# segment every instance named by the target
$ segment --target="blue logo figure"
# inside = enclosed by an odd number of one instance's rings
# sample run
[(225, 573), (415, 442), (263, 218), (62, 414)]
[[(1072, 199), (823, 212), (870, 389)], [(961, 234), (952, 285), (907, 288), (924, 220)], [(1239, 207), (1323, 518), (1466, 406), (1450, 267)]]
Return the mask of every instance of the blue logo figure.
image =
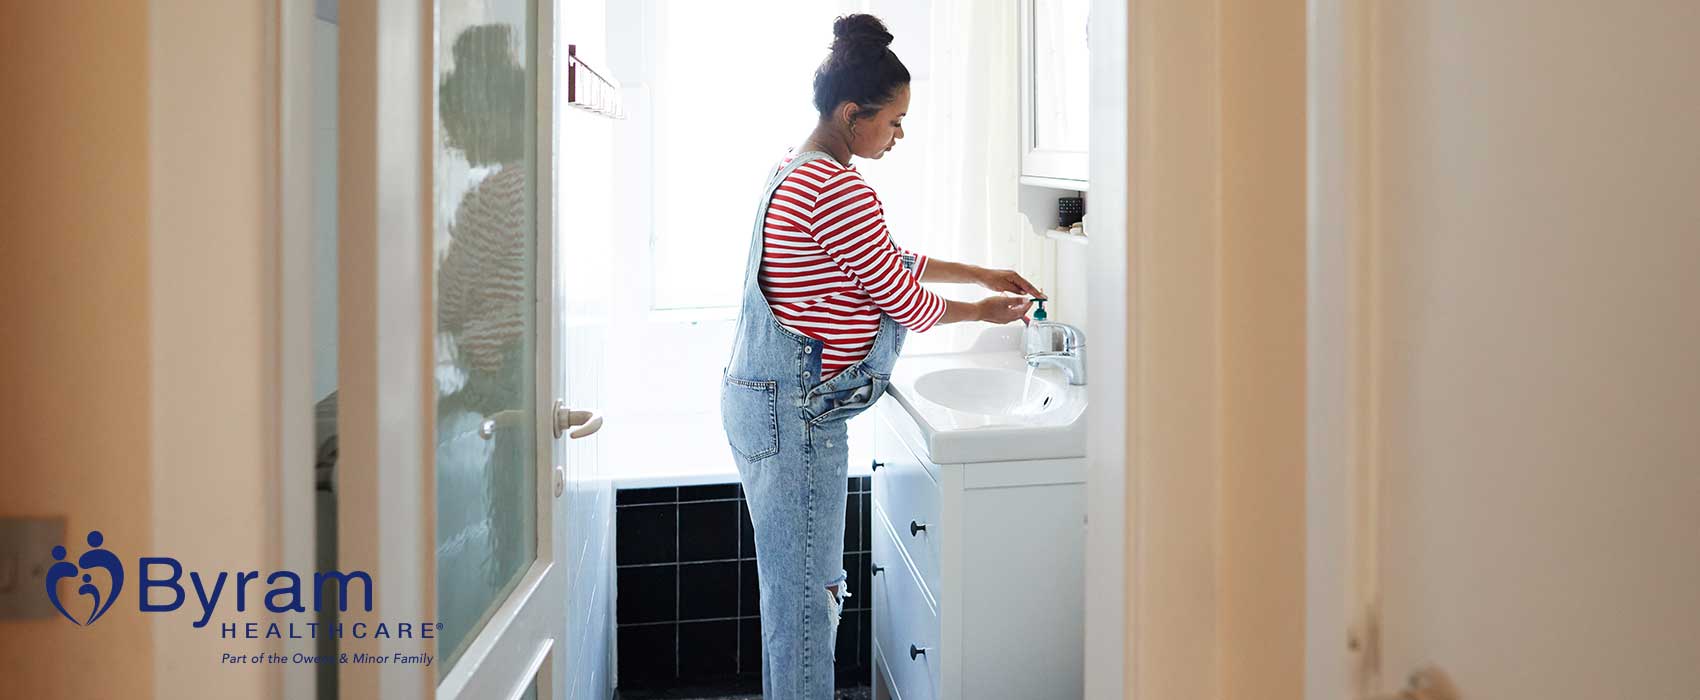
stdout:
[[(75, 565), (64, 560), (68, 553), (63, 546), (55, 546), (51, 552), (56, 561), (50, 568), (45, 579), (47, 595), (54, 606), (64, 617), (78, 625), (90, 625), (100, 618), (111, 606), (122, 589), (124, 575), (122, 565), (116, 554), (101, 548), (103, 537), (99, 531), (89, 531), (86, 540), (91, 549), (81, 556)], [(77, 592), (82, 595), (88, 595), (93, 602), (90, 617), (84, 622), (78, 622), (63, 606), (58, 596), (58, 583), (61, 579), (79, 576), (83, 582)], [(92, 583), (92, 576), (81, 570), (101, 568), (107, 571), (112, 587), (103, 600), (100, 589)]]

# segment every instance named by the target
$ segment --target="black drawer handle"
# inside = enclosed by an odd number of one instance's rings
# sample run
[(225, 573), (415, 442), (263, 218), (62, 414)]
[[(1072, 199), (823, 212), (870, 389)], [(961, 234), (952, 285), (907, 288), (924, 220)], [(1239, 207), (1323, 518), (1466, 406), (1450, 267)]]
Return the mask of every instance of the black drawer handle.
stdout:
[(911, 535), (916, 536), (921, 531), (927, 530), (927, 525), (916, 521), (912, 520), (910, 526)]
[(871, 575), (877, 575), (885, 569), (885, 567), (870, 563), (871, 567)]
[(915, 660), (920, 655), (924, 655), (928, 649), (923, 648), (919, 648), (912, 644), (911, 644), (909, 652), (910, 652), (911, 660)]
[(877, 460), (871, 460), (871, 471), (877, 471), (880, 467), (884, 466), (884, 463)]

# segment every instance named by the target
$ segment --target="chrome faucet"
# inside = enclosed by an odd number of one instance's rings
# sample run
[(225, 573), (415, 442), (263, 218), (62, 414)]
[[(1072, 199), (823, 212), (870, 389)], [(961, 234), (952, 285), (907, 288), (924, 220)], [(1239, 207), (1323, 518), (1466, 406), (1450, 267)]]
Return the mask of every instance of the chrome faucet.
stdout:
[(1064, 323), (1045, 320), (1036, 320), (1031, 323), (1026, 331), (1028, 339), (1024, 348), (1026, 362), (1031, 368), (1052, 365), (1062, 368), (1071, 385), (1085, 385), (1087, 381), (1087, 366), (1084, 333), (1077, 327)]

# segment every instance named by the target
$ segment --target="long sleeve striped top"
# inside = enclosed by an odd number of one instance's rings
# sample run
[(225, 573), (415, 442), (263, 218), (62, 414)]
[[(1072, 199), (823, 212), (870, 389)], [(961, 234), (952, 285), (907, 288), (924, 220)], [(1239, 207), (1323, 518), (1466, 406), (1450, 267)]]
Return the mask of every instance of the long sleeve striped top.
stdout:
[(892, 243), (879, 198), (853, 166), (844, 166), (830, 158), (821, 158), (798, 167), (774, 192), (764, 223), (764, 246), (759, 283), (773, 313), (783, 326), (823, 342), (821, 380), (825, 380), (865, 357), (872, 345), (883, 312), (914, 333), (931, 328), (945, 312), (945, 301), (918, 283), (928, 259)]

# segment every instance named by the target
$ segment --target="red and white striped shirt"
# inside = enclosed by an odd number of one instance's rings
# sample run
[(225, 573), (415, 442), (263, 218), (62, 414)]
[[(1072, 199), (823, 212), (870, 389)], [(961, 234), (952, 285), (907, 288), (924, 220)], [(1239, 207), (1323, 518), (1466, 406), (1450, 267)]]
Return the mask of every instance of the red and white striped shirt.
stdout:
[(772, 197), (764, 223), (764, 250), (758, 283), (781, 325), (823, 342), (821, 376), (823, 381), (865, 357), (871, 347), (883, 312), (912, 332), (922, 332), (933, 326), (945, 312), (945, 301), (918, 283), (928, 258), (897, 247), (891, 240), (879, 198), (853, 166), (844, 166), (830, 158), (818, 158), (799, 167), (782, 182)]

